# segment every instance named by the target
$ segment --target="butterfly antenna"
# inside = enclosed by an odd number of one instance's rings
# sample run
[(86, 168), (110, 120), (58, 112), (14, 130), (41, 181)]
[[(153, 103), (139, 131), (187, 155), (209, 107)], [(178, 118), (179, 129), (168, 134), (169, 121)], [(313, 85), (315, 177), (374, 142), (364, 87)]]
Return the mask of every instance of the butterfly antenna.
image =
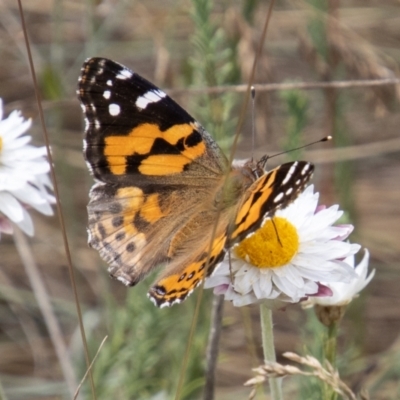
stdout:
[(254, 86), (251, 86), (251, 95), (252, 115), (252, 154), (251, 158), (252, 162), (254, 159), (255, 139), (255, 133), (256, 135), (255, 126), (255, 97), (256, 91)]
[(259, 162), (264, 168), (268, 160), (272, 158), (280, 155), (285, 154), (302, 149), (315, 144), (332, 140), (332, 136), (326, 136), (316, 141), (312, 142), (311, 142), (302, 146), (297, 147), (292, 149), (277, 153), (270, 156), (271, 155), (265, 155), (261, 158)]
[(283, 246), (283, 245), (280, 239), (280, 238), (277, 228), (275, 224), (274, 219), (275, 218), (271, 217), (271, 220), (274, 227), (275, 233), (276, 233), (278, 242), (281, 246), (282, 248)]

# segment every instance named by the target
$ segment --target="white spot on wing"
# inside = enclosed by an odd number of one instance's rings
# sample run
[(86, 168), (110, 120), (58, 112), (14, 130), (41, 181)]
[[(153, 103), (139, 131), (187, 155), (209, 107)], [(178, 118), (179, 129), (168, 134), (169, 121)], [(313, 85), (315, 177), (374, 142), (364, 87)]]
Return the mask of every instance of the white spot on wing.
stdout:
[(93, 174), (93, 169), (91, 165), (87, 160), (86, 162), (87, 167), (89, 171), (89, 172)]
[(158, 306), (156, 301), (155, 298), (148, 294), (147, 295), (148, 297), (155, 306)]
[(131, 78), (133, 74), (132, 72), (126, 69), (122, 69), (118, 75), (116, 75), (117, 80), (118, 79), (125, 80)]
[(132, 283), (131, 282), (122, 276), (118, 276), (117, 278), (116, 276), (116, 279), (124, 284), (124, 285), (128, 286)]
[(284, 185), (288, 182), (295, 171), (298, 163), (296, 162), (294, 162), (292, 166), (290, 168), (285, 178), (282, 182), (282, 185)]
[(104, 91), (103, 96), (105, 99), (109, 99), (111, 95), (111, 92), (109, 90), (105, 90), (107, 91)]
[(115, 116), (116, 116), (120, 114), (120, 106), (117, 104), (113, 103), (109, 105), (109, 111), (110, 115)]
[(279, 202), (283, 197), (284, 196), (282, 192), (280, 193), (275, 197), (274, 202), (275, 203)]
[(136, 104), (137, 108), (141, 109), (145, 109), (148, 105), (148, 104), (155, 103), (159, 101), (167, 95), (162, 91), (160, 90), (150, 90), (142, 96), (138, 97), (135, 104)]
[(288, 197), (293, 191), (293, 188), (289, 188), (285, 193)]
[(310, 168), (310, 164), (308, 162), (303, 168), (301, 172), (301, 175), (305, 175), (309, 169)]
[(107, 80), (106, 84), (109, 86), (112, 86), (112, 81), (111, 80)]

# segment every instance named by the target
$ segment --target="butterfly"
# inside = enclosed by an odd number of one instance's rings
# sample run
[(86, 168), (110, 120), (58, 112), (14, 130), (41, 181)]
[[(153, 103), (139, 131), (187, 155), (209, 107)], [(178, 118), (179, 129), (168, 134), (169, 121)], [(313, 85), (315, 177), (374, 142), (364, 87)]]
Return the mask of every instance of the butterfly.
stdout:
[(265, 220), (294, 200), (304, 189), (314, 170), (313, 164), (305, 161), (289, 162), (269, 171), (265, 170), (265, 158), (231, 166), (227, 158), (208, 132), (190, 115), (160, 89), (123, 65), (104, 58), (91, 58), (84, 62), (78, 84), (77, 95), (80, 100), (85, 119), (84, 155), (88, 166), (96, 181), (90, 192), (88, 208), (88, 242), (109, 265), (109, 274), (129, 287), (135, 285), (157, 267), (162, 266), (162, 272), (149, 290), (148, 296), (159, 308), (183, 301), (215, 269), (231, 246), (258, 229)]

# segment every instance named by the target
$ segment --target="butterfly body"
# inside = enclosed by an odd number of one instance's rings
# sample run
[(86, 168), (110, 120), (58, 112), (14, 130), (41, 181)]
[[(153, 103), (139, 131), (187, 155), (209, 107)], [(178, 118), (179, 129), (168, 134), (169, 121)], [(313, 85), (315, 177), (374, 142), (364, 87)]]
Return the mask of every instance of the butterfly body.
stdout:
[(86, 123), (84, 152), (87, 163), (97, 182), (91, 190), (88, 207), (89, 223), (89, 245), (96, 249), (108, 264), (110, 274), (129, 286), (134, 285), (156, 267), (164, 265), (162, 273), (148, 293), (157, 306), (165, 306), (181, 302), (189, 295), (223, 258), (226, 251), (260, 226), (265, 218), (269, 217), (278, 209), (287, 205), (303, 190), (313, 171), (313, 165), (304, 161), (284, 164), (271, 171), (264, 171), (263, 163), (250, 161), (242, 165), (231, 166), (222, 151), (206, 130), (184, 110), (157, 87), (120, 64), (101, 58), (91, 58), (84, 63), (78, 86), (78, 96), (81, 101)]

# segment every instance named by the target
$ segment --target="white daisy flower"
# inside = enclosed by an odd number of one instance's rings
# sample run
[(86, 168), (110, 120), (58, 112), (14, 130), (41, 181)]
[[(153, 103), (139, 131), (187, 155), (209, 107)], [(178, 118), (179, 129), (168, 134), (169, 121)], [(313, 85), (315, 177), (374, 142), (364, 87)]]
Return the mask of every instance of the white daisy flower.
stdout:
[(354, 228), (349, 225), (332, 226), (343, 214), (336, 205), (329, 208), (318, 207), (319, 194), (313, 192), (312, 184), (288, 207), (275, 213), (273, 221), (268, 217), (259, 229), (234, 247), (214, 273), (205, 283), (206, 288), (214, 287), (214, 294), (224, 294), (226, 300), (231, 300), (235, 306), (241, 306), (261, 301), (276, 303), (276, 300), (294, 303), (310, 296), (331, 296), (333, 291), (326, 284), (334, 282), (351, 282), (355, 275), (353, 268), (343, 260), (355, 254), (361, 247), (357, 244), (351, 244), (343, 241)]
[(365, 249), (364, 256), (360, 263), (356, 267), (354, 256), (347, 257), (344, 261), (352, 267), (356, 273), (349, 283), (339, 282), (331, 282), (325, 284), (332, 290), (332, 296), (328, 297), (316, 297), (310, 298), (305, 302), (305, 306), (312, 306), (317, 304), (323, 306), (343, 306), (349, 304), (354, 298), (358, 297), (358, 293), (366, 287), (375, 275), (375, 269), (368, 276), (369, 253), (367, 249)]
[(35, 147), (28, 144), (32, 138), (28, 135), (23, 135), (31, 125), (31, 120), (24, 120), (19, 111), (13, 111), (8, 117), (3, 120), (3, 112), (2, 101), (0, 98), (0, 232), (12, 233), (12, 223), (17, 224), (26, 234), (33, 235), (34, 231), (32, 220), (26, 209), (33, 208), (45, 215), (53, 215), (51, 204), (55, 203), (55, 198), (47, 191), (52, 189), (52, 185), (48, 176), (49, 164), (45, 157), (46, 151), (45, 147)]

